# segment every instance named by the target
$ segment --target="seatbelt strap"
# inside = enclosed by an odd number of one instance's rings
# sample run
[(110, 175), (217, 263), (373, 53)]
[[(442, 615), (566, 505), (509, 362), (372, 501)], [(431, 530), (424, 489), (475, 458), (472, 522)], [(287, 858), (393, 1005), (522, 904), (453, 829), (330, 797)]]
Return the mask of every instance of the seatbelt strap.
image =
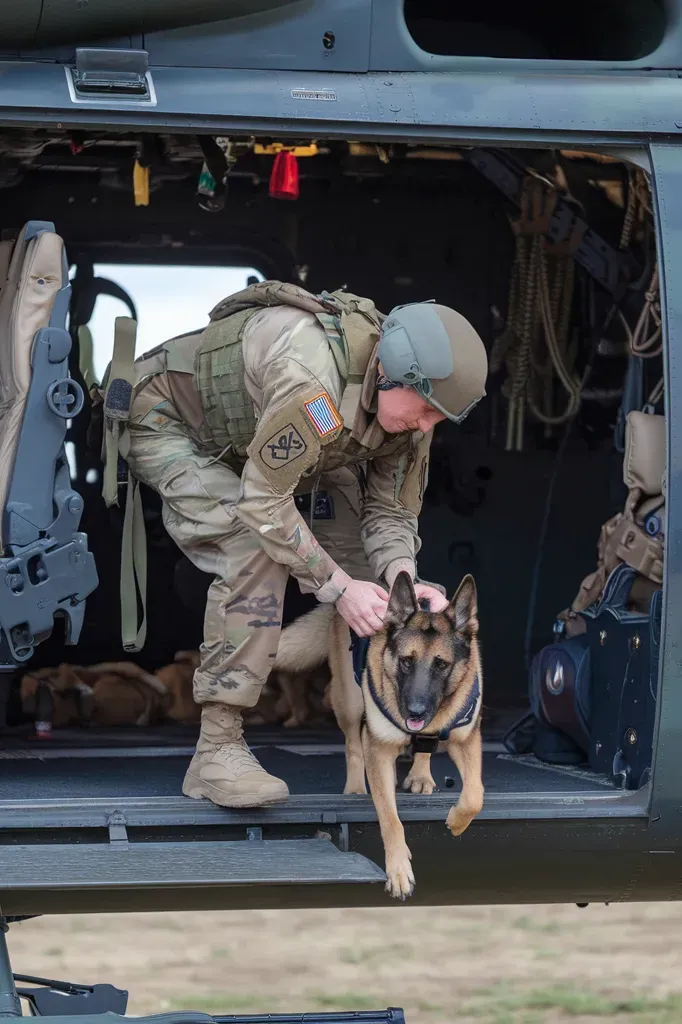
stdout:
[(118, 458), (120, 453), (125, 459), (125, 454), (121, 449), (123, 429), (130, 415), (135, 374), (134, 364), (137, 323), (130, 317), (117, 317), (115, 321), (114, 346), (104, 397), (104, 470), (102, 494), (107, 507), (118, 504)]
[[(129, 472), (128, 480), (122, 539), (120, 584), (121, 628), (123, 648), (128, 652), (139, 652), (145, 645), (147, 629), (147, 553), (145, 527), (139, 484)], [(138, 591), (142, 608), (142, 621), (138, 629)]]
[(643, 359), (635, 355), (629, 355), (622, 400), (618, 413), (614, 436), (614, 446), (617, 452), (623, 454), (625, 450), (625, 432), (627, 416), (632, 410), (641, 410), (644, 403)]
[(79, 350), (79, 369), (89, 391), (98, 382), (95, 380), (93, 354), (93, 341), (91, 332), (88, 326), (82, 325), (78, 327), (77, 335)]
[[(131, 412), (135, 374), (134, 366), (137, 325), (133, 318), (119, 317), (115, 319), (114, 347), (104, 399), (104, 462), (103, 497), (107, 506), (118, 505), (119, 460), (127, 461), (130, 441), (126, 426)], [(120, 590), (122, 644), (126, 652), (139, 652), (145, 644), (147, 628), (146, 604), (147, 590), (147, 555), (144, 519), (139, 485), (128, 469), (121, 553)], [(142, 621), (138, 628), (138, 591), (142, 608)]]

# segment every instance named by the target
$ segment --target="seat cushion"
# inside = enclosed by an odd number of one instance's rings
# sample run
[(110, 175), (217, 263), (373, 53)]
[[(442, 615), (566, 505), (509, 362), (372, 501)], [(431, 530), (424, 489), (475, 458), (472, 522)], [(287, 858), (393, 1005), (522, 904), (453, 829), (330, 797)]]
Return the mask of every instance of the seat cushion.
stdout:
[[(23, 231), (15, 245), (6, 280), (0, 292), (0, 512), (4, 521), (4, 511), (8, 496), (31, 377), (31, 356), (34, 337), (38, 330), (48, 326), (56, 295), (62, 286), (62, 264), (63, 240), (55, 233), (45, 232), (26, 243)], [(2, 536), (3, 548), (6, 539)]]
[(662, 494), (662, 482), (665, 469), (666, 448), (665, 427), (665, 417), (634, 411), (628, 414), (626, 424), (625, 452), (623, 466), (623, 479), (628, 489), (638, 488), (645, 496), (653, 496)]

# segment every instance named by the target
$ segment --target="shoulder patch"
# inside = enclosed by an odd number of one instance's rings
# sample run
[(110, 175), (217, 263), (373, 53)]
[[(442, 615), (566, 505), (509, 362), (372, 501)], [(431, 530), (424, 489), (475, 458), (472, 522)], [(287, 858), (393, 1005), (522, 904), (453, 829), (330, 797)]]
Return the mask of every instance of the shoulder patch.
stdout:
[[(296, 388), (280, 406), (266, 411), (258, 423), (255, 434), (247, 449), (247, 454), (275, 492), (282, 495), (293, 491), (302, 476), (313, 472), (319, 463), (322, 447), (333, 443), (341, 432), (342, 422), (328, 393), (316, 382), (310, 382), (309, 386)], [(330, 429), (332, 423), (339, 425)]]
[(333, 433), (343, 426), (343, 422), (326, 390), (304, 404), (305, 411), (319, 437), (324, 437)]
[(289, 465), (307, 452), (307, 444), (293, 423), (289, 422), (282, 428), (278, 430), (261, 446), (259, 454), (263, 463), (274, 471)]

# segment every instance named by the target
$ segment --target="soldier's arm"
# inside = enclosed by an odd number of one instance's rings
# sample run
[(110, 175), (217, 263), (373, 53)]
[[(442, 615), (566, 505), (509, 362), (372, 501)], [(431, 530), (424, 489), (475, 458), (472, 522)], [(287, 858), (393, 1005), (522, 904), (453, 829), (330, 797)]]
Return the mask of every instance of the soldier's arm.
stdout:
[(423, 436), (413, 451), (376, 459), (368, 463), (367, 488), (361, 530), (363, 545), (376, 578), (384, 581), (390, 587), (399, 571), (406, 570), (416, 579), (416, 558), (421, 546), (418, 531), (418, 518), (428, 477), (429, 453), (432, 436), (431, 432)]
[(251, 458), (247, 463), (242, 476), (242, 492), (237, 508), (237, 515), (248, 527), (258, 534), (262, 547), (273, 560), (288, 567), (297, 579), (302, 591), (315, 593), (319, 600), (333, 602), (343, 593), (347, 578), (331, 556), (319, 544), (297, 509), (293, 499), (293, 488), (287, 488), (282, 494), (259, 470)]
[(274, 561), (288, 566), (304, 592), (313, 592), (322, 601), (335, 601), (344, 590), (349, 578), (317, 541), (295, 505), (293, 494), (302, 477), (316, 466), (323, 447), (338, 436), (343, 427), (337, 409), (340, 393), (340, 382), (331, 353), (327, 362), (320, 356), (321, 346), (326, 346), (321, 330), (311, 319), (298, 328), (284, 351), (276, 345), (280, 354), (264, 362), (259, 373), (259, 385), (262, 391), (262, 411), (255, 436), (248, 450), (249, 457), (243, 472), (237, 514), (241, 521), (257, 534), (263, 548)]

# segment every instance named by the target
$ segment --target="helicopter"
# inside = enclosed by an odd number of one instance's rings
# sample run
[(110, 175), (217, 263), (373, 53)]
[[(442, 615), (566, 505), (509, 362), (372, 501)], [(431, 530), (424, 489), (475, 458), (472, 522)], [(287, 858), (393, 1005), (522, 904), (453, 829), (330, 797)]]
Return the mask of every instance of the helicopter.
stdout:
[[(420, 573), (452, 591), (468, 571), (477, 579), (485, 679), (483, 812), (455, 842), (443, 824), (459, 782), (443, 754), (434, 757), (435, 794), (399, 794), (399, 808), (420, 881), (412, 901), (424, 905), (679, 899), (676, 857), (682, 848), (680, 659), (677, 632), (682, 603), (680, 385), (682, 306), (674, 283), (682, 269), (682, 38), (677, 0), (595, 5), (577, 0), (561, 10), (524, 2), (512, 15), (496, 0), (472, 7), (442, 0), (220, 0), (120, 3), (21, 0), (0, 11), (0, 350), (3, 588), (0, 603), (0, 908), (5, 918), (78, 911), (384, 905), (377, 818), (369, 798), (343, 795), (343, 742), (332, 720), (288, 728), (273, 719), (246, 729), (266, 768), (285, 772), (293, 795), (281, 806), (238, 812), (181, 797), (179, 784), (194, 741), (191, 727), (172, 723), (106, 729), (75, 720), (39, 739), (20, 700), (20, 680), (54, 666), (132, 660), (149, 674), (199, 643), (207, 580), (193, 570), (164, 532), (155, 495), (143, 493), (148, 546), (145, 642), (132, 654), (122, 646), (119, 598), (123, 508), (104, 505), (99, 457), (87, 438), (91, 409), (93, 318), (110, 301), (135, 319), (144, 299), (133, 279), (152, 269), (171, 290), (220, 268), (303, 285), (314, 293), (344, 285), (383, 308), (434, 297), (462, 311), (487, 343), (491, 370), (487, 397), (460, 429), (437, 428), (421, 520)], [(578, 637), (561, 615), (597, 567), (601, 529), (630, 508), (634, 488), (652, 510), (638, 523), (653, 545), (621, 558), (579, 614)], [(43, 321), (31, 306), (30, 281), (51, 286)], [(642, 416), (645, 451), (633, 443), (632, 417)], [(189, 283), (185, 298), (201, 328), (209, 312), (195, 305)], [(631, 598), (644, 579), (645, 599)]]

